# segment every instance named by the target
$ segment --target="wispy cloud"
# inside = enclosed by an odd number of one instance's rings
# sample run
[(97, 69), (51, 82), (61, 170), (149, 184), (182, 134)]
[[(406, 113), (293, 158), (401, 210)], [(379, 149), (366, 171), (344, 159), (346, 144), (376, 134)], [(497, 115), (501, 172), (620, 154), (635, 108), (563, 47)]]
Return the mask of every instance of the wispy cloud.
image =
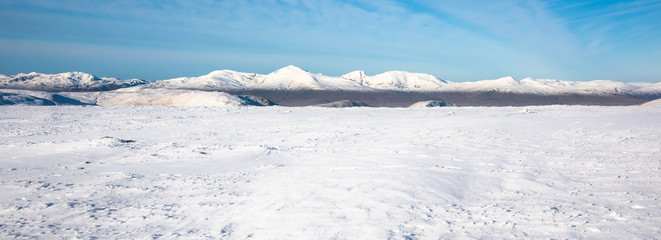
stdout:
[[(434, 1), (422, 0), (406, 1), (388, 0), (380, 1), (354, 0), (205, 0), (193, 1), (177, 0), (157, 1), (135, 0), (99, 1), (93, 0), (4, 0), (0, 4), (0, 37), (8, 41), (30, 40), (46, 46), (61, 43), (71, 47), (80, 43), (89, 54), (94, 54), (94, 45), (143, 52), (168, 52), (185, 56), (186, 61), (169, 58), (169, 65), (187, 65), (192, 72), (209, 71), (217, 68), (234, 67), (238, 70), (253, 71), (272, 70), (287, 64), (295, 64), (314, 71), (337, 75), (359, 68), (374, 73), (395, 69), (431, 73), (450, 80), (474, 80), (499, 77), (504, 75), (565, 78), (582, 80), (597, 68), (587, 63), (617, 51), (626, 42), (616, 34), (636, 35), (638, 42), (650, 47), (659, 36), (659, 13), (659, 1), (651, 0), (610, 4), (566, 1), (516, 0), (490, 1)], [(167, 77), (178, 73), (168, 72), (169, 67), (147, 78)], [(135, 61), (128, 57), (114, 56), (124, 62)], [(0, 71), (12, 71), (1, 66)]]

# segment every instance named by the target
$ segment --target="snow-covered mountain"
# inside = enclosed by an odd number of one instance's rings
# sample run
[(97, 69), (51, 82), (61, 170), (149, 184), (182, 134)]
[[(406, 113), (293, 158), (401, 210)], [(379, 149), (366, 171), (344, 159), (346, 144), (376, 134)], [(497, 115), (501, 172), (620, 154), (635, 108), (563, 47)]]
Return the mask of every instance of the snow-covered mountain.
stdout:
[(439, 89), (439, 91), (454, 92), (500, 92), (513, 93), (536, 94), (548, 95), (565, 94), (609, 95), (618, 94), (632, 94), (636, 95), (645, 94), (661, 94), (661, 83), (625, 83), (606, 80), (596, 80), (584, 82), (572, 81), (566, 81), (550, 79), (541, 79), (525, 78), (518, 81), (512, 77), (504, 77), (494, 80), (485, 80), (473, 82), (460, 82), (448, 84)]
[(338, 77), (328, 76), (318, 73), (311, 73), (295, 66), (290, 65), (265, 75), (253, 73), (244, 73), (227, 70), (215, 71), (199, 77), (188, 77), (157, 81), (149, 85), (153, 87), (161, 87), (175, 89), (222, 90), (273, 90), (282, 91), (305, 90), (334, 90), (357, 91), (384, 91), (443, 92), (498, 92), (546, 95), (569, 94), (606, 95), (620, 94), (645, 95), (661, 95), (661, 83), (626, 83), (603, 80), (597, 80), (585, 82), (566, 81), (550, 79), (540, 79), (526, 78), (519, 80), (512, 77), (505, 77), (493, 80), (485, 80), (473, 82), (449, 82), (429, 74), (400, 71), (391, 71), (371, 76), (362, 71), (354, 71)]
[(115, 78), (110, 78), (104, 77), (100, 78), (87, 73), (79, 72), (70, 72), (55, 74), (46, 74), (33, 72), (27, 74), (21, 73), (11, 76), (0, 76), (0, 88), (36, 90), (55, 91), (98, 91), (109, 90), (145, 84), (146, 82), (143, 80), (136, 79), (122, 80)]
[(290, 90), (360, 90), (365, 88), (355, 81), (338, 77), (334, 77), (311, 73), (295, 66), (291, 65), (277, 70), (267, 75), (261, 76), (256, 85), (250, 86), (250, 88), (255, 89)]
[(42, 74), (38, 73), (20, 74), (13, 76), (0, 75), (0, 88), (54, 91), (82, 91), (109, 90), (145, 84), (146, 87), (153, 88), (200, 90), (215, 91), (271, 90), (276, 91), (324, 90), (331, 91), (355, 91), (446, 92), (494, 92), (545, 95), (572, 94), (595, 95), (626, 95), (661, 96), (661, 83), (626, 83), (604, 80), (597, 80), (585, 82), (526, 78), (518, 80), (512, 77), (505, 77), (493, 80), (485, 80), (473, 82), (449, 82), (429, 74), (400, 71), (391, 71), (371, 76), (362, 71), (354, 71), (338, 77), (328, 76), (318, 73), (312, 73), (291, 65), (268, 74), (246, 73), (229, 70), (218, 70), (199, 77), (183, 77), (158, 81), (148, 84), (140, 79), (121, 80), (114, 78), (99, 78), (87, 73), (73, 72), (54, 74)]
[(256, 84), (257, 79), (262, 77), (263, 75), (252, 73), (245, 73), (229, 70), (217, 70), (205, 75), (197, 77), (184, 77), (166, 80), (157, 81), (148, 85), (151, 87), (160, 88), (187, 89), (196, 89), (219, 90), (243, 90), (248, 86), (252, 86)]
[(378, 89), (397, 90), (429, 91), (433, 91), (439, 89), (448, 82), (431, 75), (423, 73), (413, 73), (402, 71), (391, 71), (369, 77), (364, 71), (353, 71), (340, 77), (355, 81), (366, 87)]
[(362, 85), (353, 81), (344, 78), (327, 76), (320, 74), (311, 73), (295, 66), (290, 65), (266, 75), (253, 73), (245, 73), (227, 70), (214, 71), (206, 75), (195, 77), (185, 77), (166, 80), (160, 80), (149, 85), (152, 87), (159, 87), (175, 89), (192, 89), (215, 90), (244, 90), (248, 89), (273, 90), (360, 90), (365, 88)]

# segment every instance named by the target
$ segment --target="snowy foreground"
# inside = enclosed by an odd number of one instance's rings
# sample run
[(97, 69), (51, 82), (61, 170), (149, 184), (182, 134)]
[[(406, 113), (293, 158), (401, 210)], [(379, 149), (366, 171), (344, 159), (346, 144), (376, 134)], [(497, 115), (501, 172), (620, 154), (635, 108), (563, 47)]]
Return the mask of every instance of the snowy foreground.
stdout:
[(149, 239), (153, 238), (312, 239), (565, 238), (614, 239), (657, 238), (661, 235), (661, 107), (579, 107), (557, 106), (537, 107), (397, 109), (373, 108), (332, 109), (271, 107), (265, 108), (99, 107), (47, 107), (2, 106), (0, 112), (0, 239), (16, 238)]

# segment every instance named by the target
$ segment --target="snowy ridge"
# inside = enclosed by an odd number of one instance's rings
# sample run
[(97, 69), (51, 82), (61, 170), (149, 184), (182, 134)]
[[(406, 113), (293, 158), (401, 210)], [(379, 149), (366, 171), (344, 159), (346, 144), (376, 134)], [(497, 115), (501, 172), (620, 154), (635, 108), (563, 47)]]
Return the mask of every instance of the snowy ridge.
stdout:
[(378, 89), (397, 90), (408, 90), (431, 91), (437, 90), (447, 83), (447, 82), (429, 74), (419, 73), (413, 73), (402, 71), (391, 71), (372, 76), (368, 76), (362, 71), (354, 71), (341, 77), (358, 82), (364, 86)]
[[(638, 90), (644, 90), (654, 84), (643, 83), (629, 84), (618, 82), (603, 80), (597, 80), (585, 82), (561, 81), (562, 80), (525, 78), (518, 81), (512, 77), (505, 77), (494, 80), (485, 80), (474, 82), (470, 82), (454, 83), (446, 86), (440, 90), (442, 91), (473, 92), (495, 91), (499, 92), (516, 93), (543, 94), (547, 95), (552, 94), (620, 94), (634, 93)], [(659, 93), (660, 91), (648, 91), (651, 93)]]
[(184, 77), (166, 80), (157, 81), (149, 85), (150, 87), (161, 88), (195, 89), (231, 90), (244, 89), (248, 86), (255, 85), (258, 78), (262, 77), (263, 75), (252, 73), (245, 73), (228, 70), (217, 70), (205, 75), (197, 77)]
[(46, 74), (33, 72), (27, 74), (21, 73), (11, 76), (0, 76), (0, 88), (24, 89), (31, 90), (62, 91), (90, 91), (109, 90), (145, 84), (145, 80), (136, 79), (122, 80), (115, 78), (110, 78), (104, 77), (100, 78), (87, 73), (79, 72), (70, 72), (55, 74)]

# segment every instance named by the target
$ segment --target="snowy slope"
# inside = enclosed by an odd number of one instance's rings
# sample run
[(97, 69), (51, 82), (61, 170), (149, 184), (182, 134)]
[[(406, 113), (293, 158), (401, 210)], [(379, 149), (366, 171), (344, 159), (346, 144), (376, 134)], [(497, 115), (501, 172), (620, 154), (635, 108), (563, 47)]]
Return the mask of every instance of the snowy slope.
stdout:
[(661, 93), (661, 82), (656, 83), (638, 82), (636, 83), (631, 83), (627, 84), (635, 88), (632, 92), (633, 94), (650, 95), (657, 95)]
[(56, 105), (51, 100), (41, 97), (35, 96), (31, 94), (27, 94), (20, 92), (14, 92), (10, 91), (0, 90), (0, 105), (20, 105), (43, 106), (47, 106)]
[(657, 100), (650, 101), (643, 104), (641, 106), (659, 107), (661, 107), (661, 99), (657, 99)]
[(27, 105), (40, 106), (63, 105), (93, 105), (95, 101), (89, 98), (85, 98), (84, 95), (98, 95), (98, 92), (73, 92), (69, 93), (65, 92), (56, 93), (43, 91), (8, 89), (0, 89), (0, 105)]
[(0, 78), (0, 88), (8, 88), (34, 90), (57, 91), (83, 91), (104, 90), (108, 90), (139, 85), (147, 83), (143, 80), (136, 79), (124, 80), (120, 80), (116, 78), (99, 78), (90, 74), (81, 72), (71, 72), (55, 74), (45, 74), (32, 72), (28, 74), (21, 73), (7, 78)]
[(155, 89), (140, 87), (133, 87), (131, 88), (125, 88), (112, 91), (102, 92), (96, 101), (96, 105), (107, 106), (209, 106), (234, 107), (247, 105), (246, 101), (238, 97), (222, 92), (216, 92), (189, 90)]
[(0, 105), (22, 105), (41, 106), (64, 105), (90, 105), (113, 106), (203, 106), (226, 107), (249, 106), (266, 106), (274, 104), (266, 99), (252, 96), (235, 96), (222, 92), (176, 89), (157, 89), (138, 86), (138, 87), (123, 88), (111, 91), (89, 92), (60, 92), (56, 93), (43, 91), (7, 89), (0, 89)]
[(581, 82), (565, 81), (549, 79), (538, 79), (526, 78), (519, 80), (509, 77), (506, 77), (494, 80), (485, 80), (473, 82), (461, 82), (449, 84), (443, 87), (440, 91), (469, 92), (485, 92), (492, 91), (512, 93), (522, 93), (550, 95), (557, 94), (596, 94), (600, 95), (609, 94), (622, 94), (631, 93), (645, 85), (632, 85), (620, 82), (601, 80), (597, 80), (585, 82)]
[(0, 106), (0, 239), (474, 239), (656, 239), (661, 232), (661, 108), (631, 107), (571, 107), (561, 106), (514, 108), (456, 108), (412, 109), (360, 108), (344, 109), (296, 108), (60, 107), (26, 107)]

